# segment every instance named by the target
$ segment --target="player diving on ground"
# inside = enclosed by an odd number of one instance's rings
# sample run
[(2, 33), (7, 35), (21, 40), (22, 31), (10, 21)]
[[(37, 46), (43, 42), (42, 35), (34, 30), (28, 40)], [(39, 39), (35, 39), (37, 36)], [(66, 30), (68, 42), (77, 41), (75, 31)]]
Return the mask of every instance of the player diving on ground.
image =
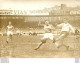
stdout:
[(55, 40), (53, 35), (52, 32), (54, 29), (54, 28), (50, 23), (49, 25), (49, 21), (45, 21), (45, 24), (41, 24), (41, 22), (39, 20), (38, 26), (43, 26), (44, 28), (45, 33), (44, 34), (43, 38), (41, 38), (41, 43), (37, 46), (39, 47), (35, 48), (35, 50), (39, 49), (45, 42), (46, 44), (47, 39), (49, 39), (53, 41), (54, 43)]

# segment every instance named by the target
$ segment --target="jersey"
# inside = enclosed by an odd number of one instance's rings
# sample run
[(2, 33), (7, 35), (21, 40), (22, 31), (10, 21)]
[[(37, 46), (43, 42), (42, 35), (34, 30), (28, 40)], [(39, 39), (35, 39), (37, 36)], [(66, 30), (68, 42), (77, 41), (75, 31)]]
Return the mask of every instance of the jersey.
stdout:
[(14, 28), (12, 25), (8, 25), (7, 27), (7, 31), (13, 31), (13, 27)]
[(61, 31), (64, 31), (69, 32), (69, 31), (74, 33), (75, 32), (73, 27), (68, 23), (63, 23), (57, 26), (61, 26), (62, 27)]
[(44, 29), (45, 33), (51, 33), (52, 31), (52, 27), (54, 27), (50, 24), (48, 25), (44, 25)]

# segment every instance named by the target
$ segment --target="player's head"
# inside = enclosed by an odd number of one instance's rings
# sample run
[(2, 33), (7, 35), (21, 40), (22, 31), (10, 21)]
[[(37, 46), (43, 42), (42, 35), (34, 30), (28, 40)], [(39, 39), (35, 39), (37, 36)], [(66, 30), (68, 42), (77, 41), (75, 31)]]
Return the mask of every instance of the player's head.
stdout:
[(67, 19), (63, 19), (64, 24), (65, 23), (68, 23)]
[(49, 21), (47, 19), (45, 22), (45, 25), (48, 25), (49, 23)]
[(9, 25), (11, 25), (11, 21), (9, 21)]

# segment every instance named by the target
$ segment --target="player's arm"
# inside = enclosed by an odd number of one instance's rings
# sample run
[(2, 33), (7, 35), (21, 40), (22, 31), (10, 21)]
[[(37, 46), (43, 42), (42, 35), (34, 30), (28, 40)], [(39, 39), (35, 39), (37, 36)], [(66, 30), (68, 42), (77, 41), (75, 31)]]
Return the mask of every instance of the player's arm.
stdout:
[(12, 25), (12, 30), (14, 30), (14, 27)]
[(44, 24), (42, 24), (39, 20), (38, 26), (44, 26)]
[(56, 24), (57, 29), (58, 28), (62, 28), (63, 24), (63, 23), (59, 24)]
[(52, 26), (54, 25), (51, 25), (51, 29), (54, 30), (56, 29)]

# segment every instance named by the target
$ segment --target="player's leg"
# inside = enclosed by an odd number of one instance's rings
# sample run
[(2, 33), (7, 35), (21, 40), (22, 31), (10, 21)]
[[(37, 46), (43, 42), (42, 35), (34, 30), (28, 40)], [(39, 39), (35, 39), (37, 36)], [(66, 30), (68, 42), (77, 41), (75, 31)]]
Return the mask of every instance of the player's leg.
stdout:
[(41, 42), (38, 46), (39, 47), (35, 48), (35, 50), (39, 49), (44, 43), (46, 43), (47, 38), (43, 38), (42, 37)]
[(10, 36), (10, 40), (12, 43), (12, 33)]
[(53, 35), (53, 43), (57, 42), (56, 41), (55, 37)]
[(49, 33), (48, 35), (49, 37), (48, 38), (53, 41), (54, 44), (55, 42), (55, 38), (52, 33)]
[(64, 34), (62, 34), (55, 40), (58, 41), (64, 38)]
[(10, 39), (12, 43), (13, 37), (13, 32), (11, 32)]
[(62, 46), (63, 42), (64, 38), (63, 40), (64, 34), (62, 34), (55, 40), (55, 44), (57, 48), (63, 47)]
[(76, 39), (79, 43), (80, 37), (80, 35), (76, 35)]
[(60, 42), (61, 43), (55, 43), (57, 48), (59, 49), (59, 48), (63, 46), (66, 47), (67, 51), (69, 48), (70, 47), (66, 45)]
[(42, 37), (41, 42), (35, 50), (39, 49), (45, 42), (46, 44), (46, 41), (49, 36), (49, 34), (47, 33), (45, 33), (43, 39)]
[(63, 43), (62, 41), (60, 42), (61, 41), (55, 43), (55, 44), (58, 49), (63, 46), (66, 47), (67, 50), (69, 50), (69, 46), (68, 46), (64, 44)]
[(9, 57), (11, 57), (13, 52), (12, 53), (13, 49), (12, 50), (13, 46), (12, 39), (13, 33), (14, 32), (10, 32), (9, 37), (9, 39), (10, 43), (8, 44), (9, 48), (8, 54), (9, 52)]
[(17, 27), (17, 29), (16, 33), (17, 37), (19, 37), (21, 33), (21, 32)]
[[(63, 40), (70, 34), (68, 32), (64, 32)], [(70, 47), (64, 44), (62, 44), (65, 48), (66, 46), (67, 51), (69, 48)]]
[(66, 47), (67, 50), (69, 50), (69, 46), (68, 46), (64, 44), (62, 46)]
[(66, 47), (67, 50), (69, 50), (69, 46), (68, 46), (64, 44), (58, 44), (57, 47), (58, 49), (63, 46)]
[(56, 42), (57, 48), (63, 47), (61, 46), (64, 46), (68, 49), (70, 47), (64, 44), (63, 43), (64, 39), (69, 35), (67, 34), (69, 33), (65, 32), (64, 33), (63, 32), (57, 40), (57, 44)]
[(11, 39), (12, 41), (12, 34), (9, 30), (9, 32), (7, 32), (7, 42), (6, 40), (7, 44)]
[(60, 45), (60, 43), (58, 39), (56, 42), (55, 38), (51, 32), (48, 36), (50, 36), (48, 38), (53, 41), (54, 44), (55, 42), (56, 47), (58, 48), (63, 45)]
[[(69, 34), (66, 32), (65, 32), (63, 37), (62, 40), (63, 42), (64, 40)], [(64, 44), (61, 45), (65, 47), (66, 47), (67, 51), (69, 48), (70, 47)]]
[(61, 41), (56, 41), (55, 44), (57, 48), (63, 47), (62, 46), (63, 42)]
[(8, 44), (9, 39), (9, 35), (10, 35), (9, 31), (7, 31), (7, 37), (6, 41)]
[(10, 39), (10, 35), (7, 35), (7, 39), (6, 42), (8, 43)]

